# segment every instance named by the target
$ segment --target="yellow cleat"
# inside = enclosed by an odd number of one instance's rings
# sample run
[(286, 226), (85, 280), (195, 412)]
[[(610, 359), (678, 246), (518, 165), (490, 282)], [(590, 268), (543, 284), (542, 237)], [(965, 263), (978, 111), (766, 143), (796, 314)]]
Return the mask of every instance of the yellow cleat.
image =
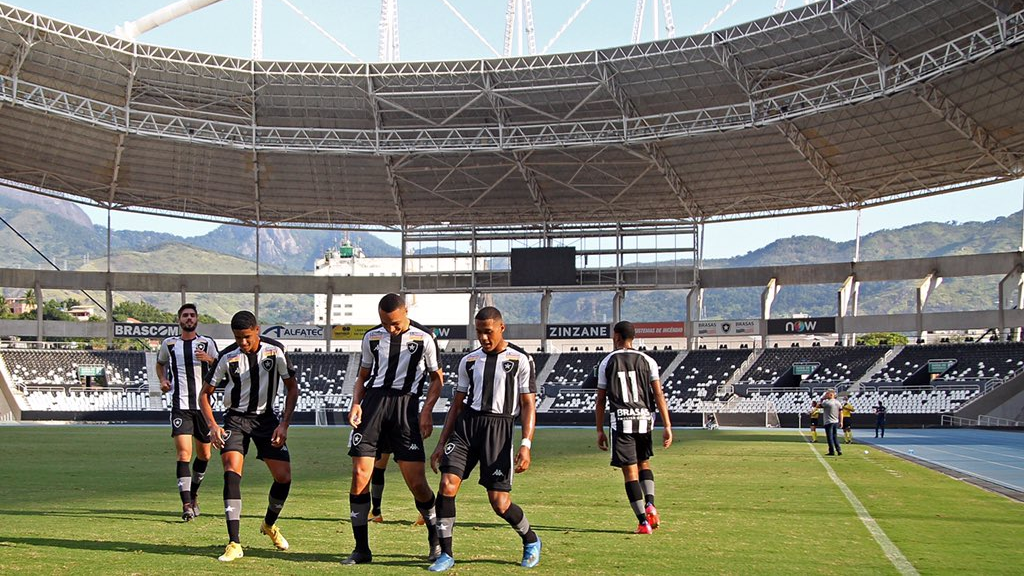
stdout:
[(218, 559), (219, 561), (226, 562), (230, 562), (238, 559), (244, 556), (243, 550), (239, 542), (230, 542), (226, 547), (224, 552)]
[(279, 529), (276, 525), (268, 526), (264, 521), (261, 525), (260, 530), (262, 534), (268, 535), (277, 549), (281, 550), (288, 550), (289, 544)]

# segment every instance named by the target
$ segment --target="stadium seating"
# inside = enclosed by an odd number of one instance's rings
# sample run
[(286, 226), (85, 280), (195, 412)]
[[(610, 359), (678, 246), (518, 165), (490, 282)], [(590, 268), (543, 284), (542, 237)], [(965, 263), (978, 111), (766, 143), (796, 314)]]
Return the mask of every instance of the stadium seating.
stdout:
[(741, 379), (744, 383), (763, 385), (771, 385), (782, 375), (792, 368), (795, 363), (810, 362), (819, 364), (814, 373), (806, 377), (801, 384), (808, 386), (826, 382), (836, 385), (854, 382), (858, 380), (889, 351), (889, 347), (858, 346), (854, 347), (813, 347), (767, 348)]

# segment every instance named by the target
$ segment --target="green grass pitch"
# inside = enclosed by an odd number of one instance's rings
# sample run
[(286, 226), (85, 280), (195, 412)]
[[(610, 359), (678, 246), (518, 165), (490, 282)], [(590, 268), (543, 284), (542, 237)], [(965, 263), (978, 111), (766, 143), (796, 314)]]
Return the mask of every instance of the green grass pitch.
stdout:
[[(227, 542), (221, 505), (222, 469), (215, 456), (200, 495), (204, 516), (187, 525), (178, 519), (180, 507), (175, 485), (172, 444), (167, 427), (54, 427), (0, 427), (0, 574), (403, 574), (426, 573), (424, 528), (412, 526), (416, 510), (395, 466), (389, 470), (384, 498), (385, 524), (369, 526), (375, 564), (347, 568), (337, 564), (352, 548), (347, 499), (350, 465), (344, 450), (348, 429), (293, 427), (288, 441), (293, 457), (293, 487), (279, 523), (292, 548), (279, 553), (259, 531), (270, 481), (265, 466), (250, 453), (243, 480), (242, 559), (226, 566), (215, 560)], [(651, 536), (636, 536), (619, 471), (608, 466), (608, 454), (595, 449), (595, 433), (580, 429), (539, 429), (535, 440), (533, 468), (516, 478), (513, 495), (545, 543), (538, 574), (890, 574), (897, 573), (801, 436), (795, 431), (677, 431), (676, 444), (652, 459), (663, 526)], [(883, 453), (855, 446), (830, 464), (920, 574), (1020, 574), (1024, 561), (1024, 509), (1020, 504)], [(475, 476), (462, 485), (455, 534), (456, 574), (520, 574), (521, 544), (511, 529), (491, 512)], [(429, 481), (436, 486), (439, 477), (428, 472)]]

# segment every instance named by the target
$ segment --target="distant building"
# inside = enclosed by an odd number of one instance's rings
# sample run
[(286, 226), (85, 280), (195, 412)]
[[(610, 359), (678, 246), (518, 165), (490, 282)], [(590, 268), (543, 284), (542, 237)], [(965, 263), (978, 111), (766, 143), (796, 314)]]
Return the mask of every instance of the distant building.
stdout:
[(5, 298), (7, 305), (14, 315), (19, 315), (27, 312), (31, 312), (36, 309), (36, 305), (27, 303), (25, 297), (10, 297)]
[[(397, 277), (402, 275), (402, 258), (368, 258), (360, 248), (346, 241), (336, 249), (328, 250), (323, 257), (315, 262), (314, 276)], [(326, 294), (315, 294), (314, 313), (315, 323), (321, 325), (340, 325), (371, 326), (381, 323), (376, 307), (383, 294), (334, 294), (332, 302), (332, 309), (328, 318), (326, 307)], [(467, 325), (469, 320), (469, 294), (409, 294), (406, 298), (411, 318), (429, 327), (446, 325), (450, 326)], [(417, 268), (414, 272), (438, 272), (438, 266), (448, 266), (464, 271), (470, 270), (473, 264), (469, 258), (449, 259), (408, 259), (408, 264)]]
[(95, 307), (87, 305), (77, 305), (71, 307), (68, 313), (76, 318), (76, 320), (83, 322), (88, 321), (95, 313)]

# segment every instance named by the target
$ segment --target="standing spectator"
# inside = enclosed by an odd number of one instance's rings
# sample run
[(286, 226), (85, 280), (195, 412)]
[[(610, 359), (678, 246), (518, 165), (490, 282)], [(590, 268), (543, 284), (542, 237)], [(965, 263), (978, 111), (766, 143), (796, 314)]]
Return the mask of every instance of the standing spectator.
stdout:
[(842, 422), (842, 404), (837, 400), (835, 391), (830, 389), (826, 393), (824, 398), (820, 404), (823, 413), (825, 433), (829, 449), (827, 455), (842, 455), (841, 449), (837, 436), (837, 430)]
[(848, 396), (842, 406), (842, 428), (844, 432), (844, 440), (846, 444), (852, 444), (853, 437), (852, 434), (852, 415), (855, 410), (854, 406), (850, 402)]
[(812, 438), (812, 442), (817, 442), (817, 429), (822, 411), (817, 400), (814, 401), (812, 401), (811, 407), (809, 412), (810, 422), (810, 430)]
[(875, 438), (884, 438), (886, 422), (886, 414), (887, 410), (879, 399), (877, 406), (875, 406), (874, 410), (876, 417)]

